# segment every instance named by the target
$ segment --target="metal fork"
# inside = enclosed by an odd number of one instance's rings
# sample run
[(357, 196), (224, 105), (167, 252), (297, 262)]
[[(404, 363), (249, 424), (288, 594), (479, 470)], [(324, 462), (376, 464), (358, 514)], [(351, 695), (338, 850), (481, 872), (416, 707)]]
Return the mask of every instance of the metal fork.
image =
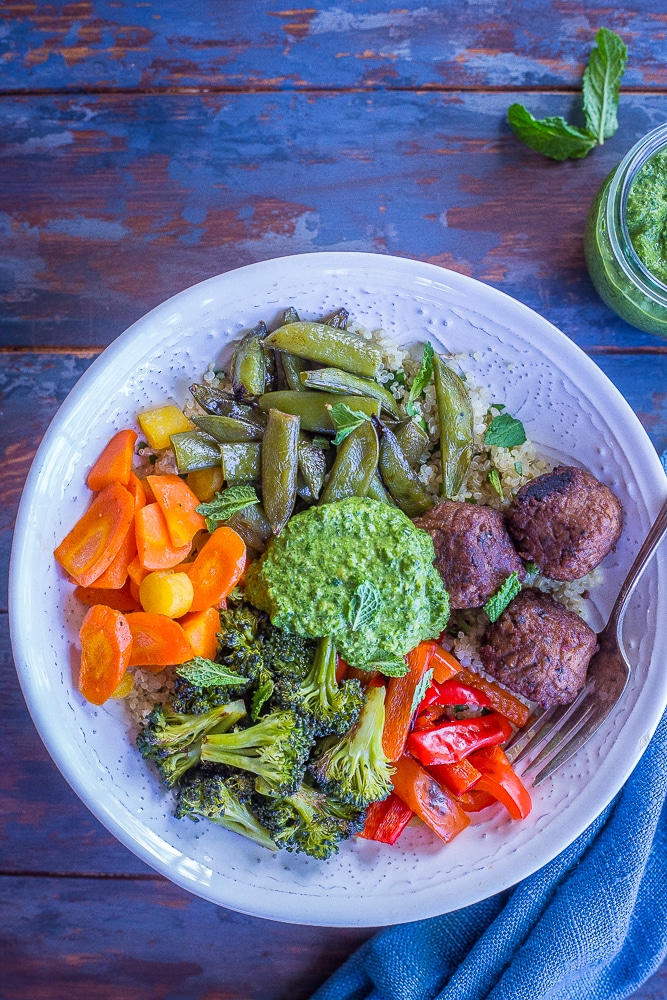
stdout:
[(516, 764), (530, 754), (534, 754), (524, 773), (535, 770), (540, 764), (544, 765), (534, 778), (533, 785), (539, 784), (572, 757), (596, 732), (622, 696), (632, 670), (622, 645), (622, 625), (628, 602), (645, 569), (667, 532), (667, 501), (665, 501), (634, 561), (615, 601), (606, 626), (598, 636), (599, 649), (589, 663), (585, 685), (572, 704), (549, 709), (536, 708), (522, 729), (517, 732), (507, 745), (506, 752), (512, 763)]

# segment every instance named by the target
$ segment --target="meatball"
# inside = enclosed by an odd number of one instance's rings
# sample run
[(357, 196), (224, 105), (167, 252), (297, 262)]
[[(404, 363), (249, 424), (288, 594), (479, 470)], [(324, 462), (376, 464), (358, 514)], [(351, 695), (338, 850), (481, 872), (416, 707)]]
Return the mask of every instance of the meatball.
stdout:
[(479, 652), (480, 658), (486, 671), (513, 691), (547, 708), (572, 702), (584, 684), (588, 663), (598, 647), (596, 634), (582, 619), (548, 594), (531, 588), (521, 592), (510, 604), (497, 621), (487, 628)]
[(525, 575), (525, 570), (507, 532), (503, 515), (493, 508), (445, 499), (415, 521), (416, 525), (428, 532), (433, 539), (435, 551), (435, 564), (449, 593), (452, 610), (481, 607), (513, 571), (522, 579)]
[(506, 513), (508, 530), (521, 558), (535, 562), (542, 574), (557, 581), (571, 581), (579, 579), (594, 569), (614, 547), (620, 535), (622, 526), (622, 504), (610, 489), (591, 474), (576, 467), (559, 466), (551, 472), (535, 478), (520, 489)]

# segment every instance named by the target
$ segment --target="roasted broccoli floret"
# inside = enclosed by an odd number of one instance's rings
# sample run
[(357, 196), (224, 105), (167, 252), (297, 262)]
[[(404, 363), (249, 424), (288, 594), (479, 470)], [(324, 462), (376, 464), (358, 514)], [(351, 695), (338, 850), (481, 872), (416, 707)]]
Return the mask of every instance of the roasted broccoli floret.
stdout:
[(174, 682), (174, 695), (172, 699), (172, 705), (175, 711), (184, 714), (202, 714), (245, 694), (251, 685), (251, 681), (236, 669), (209, 659), (197, 656), (183, 664), (176, 667), (177, 676)]
[(384, 705), (385, 687), (369, 685), (366, 690), (366, 699), (358, 720), (348, 733), (341, 737), (332, 736), (325, 739), (318, 745), (309, 766), (311, 772), (325, 792), (359, 808), (364, 808), (372, 802), (386, 798), (392, 790), (391, 768), (382, 746), (382, 737), (385, 715)]
[(260, 620), (264, 617), (262, 613), (247, 605), (242, 605), (237, 607), (219, 610), (220, 630), (218, 634), (220, 645), (218, 661), (251, 681), (256, 680), (264, 663), (263, 651), (259, 635)]
[(306, 762), (312, 746), (312, 730), (290, 710), (268, 713), (256, 724), (237, 731), (222, 734), (212, 733), (205, 737), (202, 743), (201, 760), (207, 762), (225, 765), (254, 773), (264, 782), (271, 793), (279, 795), (292, 794), (298, 787), (305, 771)]
[(339, 685), (336, 680), (337, 655), (332, 638), (325, 638), (320, 641), (310, 669), (300, 684), (282, 677), (277, 686), (277, 695), (283, 704), (294, 709), (297, 714), (304, 714), (311, 719), (316, 736), (339, 735), (345, 734), (357, 720), (364, 702), (363, 692), (359, 679), (348, 680)]
[(270, 671), (276, 681), (282, 678), (289, 678), (300, 683), (305, 677), (311, 665), (317, 644), (314, 640), (281, 630), (272, 625), (267, 618), (262, 624), (261, 629), (263, 654), (266, 668)]
[(275, 852), (277, 847), (266, 828), (260, 823), (236, 792), (233, 783), (224, 779), (220, 774), (209, 774), (197, 769), (186, 777), (181, 786), (176, 813), (177, 818), (187, 817), (195, 822), (202, 818), (207, 819), (236, 833), (240, 834)]
[(184, 714), (175, 712), (168, 706), (156, 705), (151, 712), (144, 727), (137, 736), (137, 746), (144, 759), (153, 760), (166, 784), (173, 786), (187, 770), (199, 762), (202, 739), (206, 733), (213, 732), (224, 733), (241, 719), (246, 713), (244, 701), (238, 700), (217, 707), (203, 714)]
[(318, 859), (326, 859), (338, 850), (339, 843), (362, 830), (366, 812), (323, 793), (309, 784), (303, 783), (294, 794), (281, 798), (256, 796), (254, 810), (258, 818), (266, 827), (278, 846), (291, 851), (300, 851)]

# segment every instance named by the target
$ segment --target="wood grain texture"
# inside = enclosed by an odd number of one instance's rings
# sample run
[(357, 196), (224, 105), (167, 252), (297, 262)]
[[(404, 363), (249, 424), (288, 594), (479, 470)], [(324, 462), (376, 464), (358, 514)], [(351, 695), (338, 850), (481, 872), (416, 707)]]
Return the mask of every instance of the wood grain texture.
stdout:
[[(508, 95), (407, 93), (271, 94), (49, 98), (5, 98), (0, 104), (3, 180), (0, 196), (0, 222), (5, 252), (0, 281), (1, 339), (6, 345), (106, 345), (136, 318), (177, 291), (207, 277), (255, 261), (292, 253), (342, 249), (406, 255), (445, 266), (491, 283), (541, 312), (584, 348), (665, 347), (665, 342), (632, 329), (602, 304), (588, 279), (583, 256), (582, 234), (588, 207), (600, 182), (637, 138), (667, 117), (667, 96), (628, 96), (621, 107), (618, 135), (583, 161), (555, 164), (518, 143), (505, 122)], [(535, 114), (569, 114), (572, 98), (565, 95), (530, 95)]]
[(290, 89), (358, 87), (367, 88), (577, 87), (597, 29), (602, 24), (620, 33), (630, 48), (631, 56), (624, 85), (656, 90), (667, 86), (667, 64), (664, 58), (665, 12), (652, 0), (635, 0), (620, 7), (598, 0), (582, 5), (549, 0), (487, 0), (481, 5), (408, 1), (397, 6), (387, 0), (338, 0), (335, 4), (283, 5), (266, 0), (227, 0), (219, 4), (190, 0), (185, 11), (179, 0), (132, 3), (107, 0), (44, 3), (6, 0), (0, 14), (4, 21), (2, 89), (7, 92), (31, 89), (87, 90), (189, 88), (251, 88)]
[(373, 930), (315, 928), (275, 923), (232, 913), (193, 896), (166, 881), (103, 881), (87, 879), (5, 878), (0, 881), (0, 994), (4, 1000), (94, 1000), (285, 1000), (305, 1000), (357, 946), (370, 936)]

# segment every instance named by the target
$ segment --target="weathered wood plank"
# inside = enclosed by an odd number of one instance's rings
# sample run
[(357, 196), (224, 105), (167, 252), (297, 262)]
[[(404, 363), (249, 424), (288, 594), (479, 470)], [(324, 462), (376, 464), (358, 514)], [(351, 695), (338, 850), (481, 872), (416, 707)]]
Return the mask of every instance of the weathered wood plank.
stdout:
[(667, 67), (664, 57), (664, 14), (653, 0), (637, 0), (617, 9), (602, 0), (566, 5), (553, 0), (488, 0), (483, 4), (447, 4), (409, 0), (397, 7), (383, 0), (340, 0), (334, 5), (297, 6), (256, 0), (250, 7), (245, 0), (227, 0), (223, 5), (191, 0), (184, 19), (180, 0), (123, 4), (109, 0), (39, 3), (8, 0), (1, 11), (5, 26), (2, 88), (6, 91), (32, 89), (115, 89), (261, 87), (280, 89), (316, 87), (545, 87), (578, 85), (594, 34), (601, 24), (619, 32), (631, 48), (626, 86), (656, 89), (667, 85)]
[(71, 1000), (160, 1000), (167, 997), (195, 1000), (305, 1000), (355, 948), (370, 936), (371, 930), (317, 928), (275, 923), (232, 913), (190, 895), (165, 881), (3, 878), (0, 882), (0, 993), (4, 1000), (53, 1000), (67, 996)]
[[(637, 137), (667, 117), (667, 96), (627, 96), (622, 103), (618, 135), (584, 160), (557, 164), (527, 150), (510, 133), (504, 117), (511, 97), (504, 94), (282, 94), (128, 97), (8, 98), (0, 102), (3, 174), (0, 214), (5, 252), (0, 297), (2, 344), (104, 345), (154, 305), (191, 283), (249, 262), (299, 252), (340, 248), (406, 255), (438, 263), (492, 283), (540, 311), (584, 347), (657, 346), (663, 342), (632, 330), (599, 302), (586, 273), (581, 239), (588, 207), (601, 180)], [(569, 113), (573, 98), (566, 95), (532, 95), (529, 102), (536, 114)]]

